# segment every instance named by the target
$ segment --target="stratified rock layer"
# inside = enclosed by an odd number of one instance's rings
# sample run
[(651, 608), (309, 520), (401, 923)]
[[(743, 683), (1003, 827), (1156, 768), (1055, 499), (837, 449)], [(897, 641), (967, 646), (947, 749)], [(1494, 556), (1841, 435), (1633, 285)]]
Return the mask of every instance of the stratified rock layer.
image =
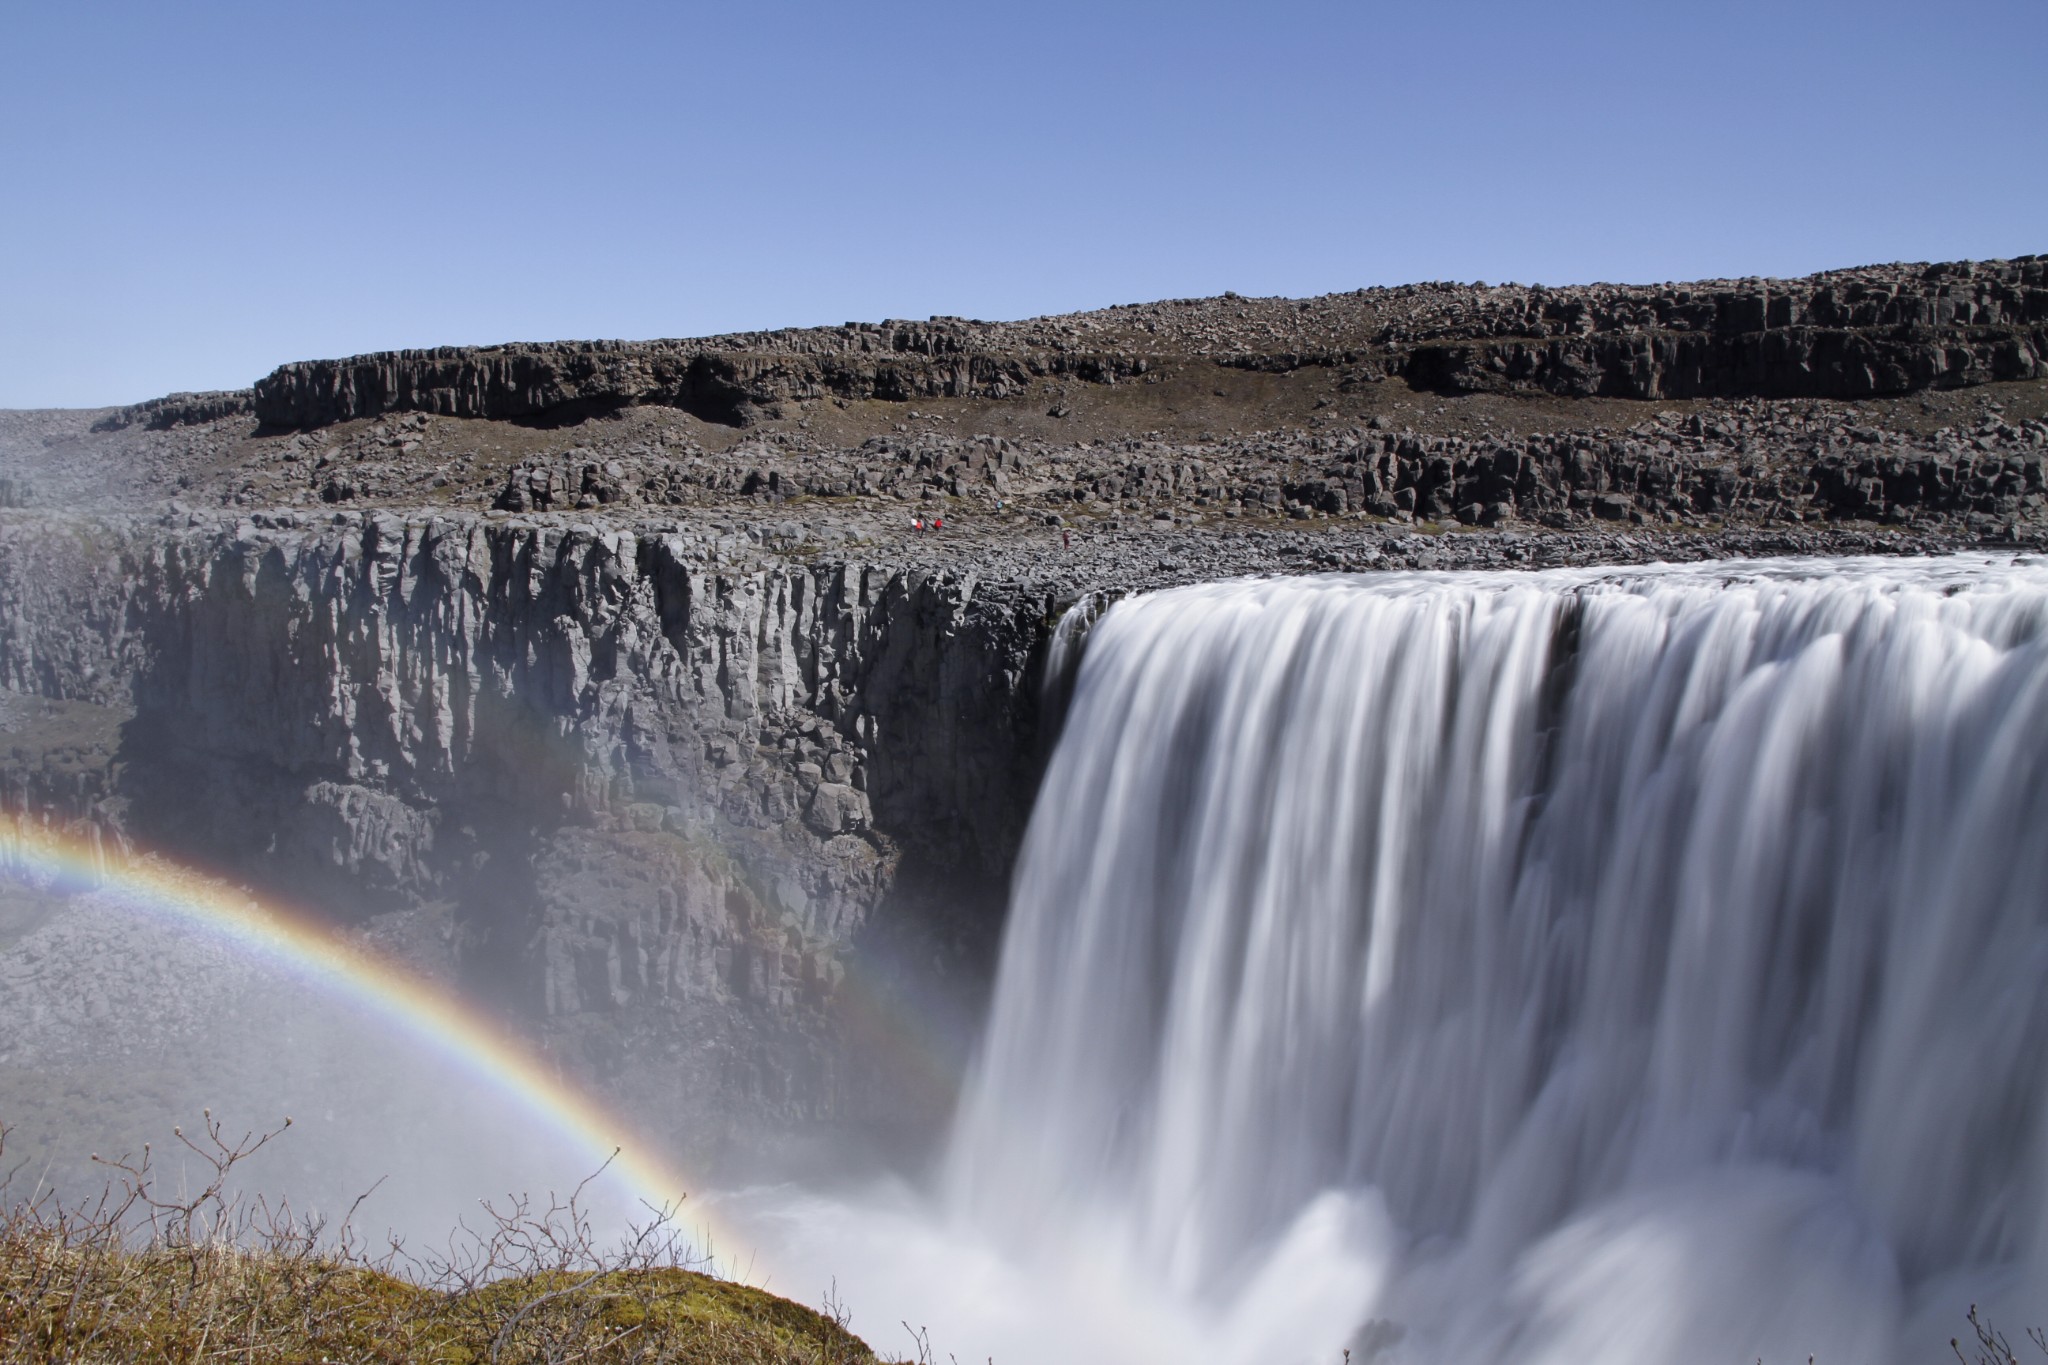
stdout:
[(268, 427), (308, 428), (404, 410), (462, 417), (534, 420), (648, 404), (677, 407), (709, 421), (740, 425), (785, 402), (821, 399), (1007, 398), (1050, 376), (1110, 385), (1144, 375), (1162, 362), (1200, 356), (1229, 367), (1276, 372), (1321, 365), (1365, 382), (1399, 375), (1415, 386), (1450, 393), (1506, 390), (1640, 399), (1750, 396), (1852, 398), (2037, 377), (2048, 349), (2048, 262), (2029, 256), (2014, 261), (1858, 268), (1787, 281), (1740, 280), (1653, 287), (1407, 286), (1295, 301), (1219, 299), (1144, 306), (1005, 325), (951, 319), (742, 334), (685, 341), (549, 343), (402, 351), (283, 365), (254, 385), (253, 412)]

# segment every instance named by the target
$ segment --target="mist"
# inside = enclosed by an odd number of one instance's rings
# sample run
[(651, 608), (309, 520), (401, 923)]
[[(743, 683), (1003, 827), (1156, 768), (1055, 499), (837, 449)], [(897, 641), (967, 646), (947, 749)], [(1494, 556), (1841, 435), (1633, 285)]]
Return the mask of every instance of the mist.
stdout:
[[(463, 1225), (488, 1226), (489, 1210), (577, 1195), (605, 1243), (672, 1213), (679, 1228), (689, 1228), (688, 1189), (658, 1189), (504, 1076), (454, 1056), (380, 1000), (353, 999), (200, 926), (172, 922), (113, 892), (41, 886), (18, 871), (0, 884), (0, 1016), (9, 1022), (0, 1050), (0, 1112), (9, 1122), (5, 1153), (16, 1196), (48, 1189), (70, 1204), (88, 1200), (125, 1177), (107, 1161), (137, 1165), (147, 1151), (159, 1190), (196, 1192), (212, 1174), (204, 1159), (209, 1117), (232, 1147), (273, 1132), (276, 1138), (233, 1169), (230, 1194), (289, 1206), (292, 1215), (381, 1246), (394, 1241), (423, 1254), (445, 1244)], [(708, 1259), (713, 1238), (702, 1228), (692, 1230)], [(619, 1124), (620, 1142), (638, 1140)]]

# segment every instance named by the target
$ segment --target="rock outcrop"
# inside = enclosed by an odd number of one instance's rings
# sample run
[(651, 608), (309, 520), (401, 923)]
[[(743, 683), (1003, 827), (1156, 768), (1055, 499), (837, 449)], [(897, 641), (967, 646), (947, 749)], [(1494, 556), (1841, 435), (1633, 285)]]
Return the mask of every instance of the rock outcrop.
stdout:
[(94, 423), (91, 430), (104, 433), (139, 426), (150, 431), (164, 431), (181, 426), (206, 424), (251, 413), (254, 409), (254, 395), (248, 390), (181, 392), (116, 409)]
[(1738, 411), (1611, 433), (1587, 432), (1482, 440), (1370, 431), (1311, 443), (1305, 464), (1320, 470), (1229, 490), (1239, 506), (1254, 501), (1295, 516), (1352, 512), (1492, 526), (1521, 520), (1560, 527), (1588, 517), (1606, 521), (1722, 522), (1747, 519), (1902, 523), (1922, 519), (2002, 527), (2048, 520), (2048, 422), (2016, 426), (1993, 419), (1975, 431), (1943, 429), (1920, 439), (1827, 413), (1788, 423), (1784, 415)]
[(686, 341), (545, 343), (390, 352), (281, 366), (256, 384), (249, 402), (266, 427), (305, 429), (396, 411), (539, 422), (640, 405), (674, 406), (710, 422), (742, 426), (790, 401), (1023, 396), (1047, 378), (1113, 385), (1189, 359), (1276, 373), (1311, 365), (1336, 369), (1359, 383), (1395, 377), (1440, 392), (1513, 391), (1645, 399), (1712, 397), (1862, 397), (2037, 377), (2048, 354), (2048, 260), (2031, 256), (2011, 261), (1855, 268), (1789, 281), (1751, 279), (1653, 287), (1402, 286), (1298, 301), (1219, 298), (997, 325), (953, 319), (741, 334)]
[(2048, 522), (2048, 422), (1988, 418), (1974, 426), (1908, 434), (1842, 411), (1792, 413), (1756, 404), (1631, 427), (1475, 438), (1392, 430), (1384, 423), (1207, 445), (1141, 441), (1077, 450), (996, 440), (873, 440), (856, 449), (749, 470), (739, 461), (580, 457), (512, 468), (492, 505), (511, 512), (628, 507), (689, 507), (721, 494), (763, 504), (864, 494), (987, 510), (998, 498), (1039, 508), (1049, 517), (1083, 513), (1144, 520), (1268, 514), (1296, 520), (1365, 516), (1400, 521), (1563, 526), (1586, 520), (1702, 525), (1748, 520), (1906, 523), (1924, 521), (2002, 528)]

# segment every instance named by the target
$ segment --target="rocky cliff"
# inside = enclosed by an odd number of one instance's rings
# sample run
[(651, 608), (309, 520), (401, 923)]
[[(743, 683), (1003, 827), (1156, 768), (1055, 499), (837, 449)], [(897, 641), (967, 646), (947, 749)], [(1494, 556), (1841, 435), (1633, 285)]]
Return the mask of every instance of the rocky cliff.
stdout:
[(2048, 549), (2048, 377), (2041, 374), (2044, 262), (1837, 271), (1807, 280), (1569, 289), (1428, 285), (1306, 300), (1193, 299), (1000, 325), (945, 319), (669, 342), (454, 349), (285, 366), (248, 393), (179, 395), (117, 411), (0, 413), (0, 798), (11, 818), (68, 823), (106, 847), (154, 849), (312, 904), (520, 1020), (566, 1069), (610, 1092), (693, 1155), (739, 1161), (773, 1136), (844, 1128), (931, 1133), (974, 1032), (1014, 854), (1060, 705), (1040, 687), (1050, 661), (1077, 657), (1061, 610), (1138, 589), (1248, 573), (1497, 567), (1753, 555)]
[(532, 422), (646, 404), (679, 408), (712, 422), (743, 426), (798, 400), (1024, 399), (1046, 380), (1112, 385), (1192, 362), (1273, 372), (1321, 366), (1358, 383), (1397, 377), (1432, 392), (1517, 391), (1640, 399), (1752, 396), (1854, 398), (2037, 377), (2048, 349), (2048, 261), (2033, 256), (2013, 261), (1857, 268), (1788, 281), (1749, 279), (1654, 287), (1411, 286), (1297, 300), (1194, 300), (1004, 325), (951, 319), (742, 334), (689, 341), (553, 343), (404, 351), (283, 365), (254, 385), (252, 411), (268, 427), (308, 428), (399, 411)]
[[(374, 516), (306, 531), (184, 531), (76, 520), (13, 528), (0, 542), (0, 678), (46, 705), (99, 705), (122, 717), (118, 762), (103, 766), (60, 807), (118, 837), (176, 851), (358, 919), (384, 908), (445, 904), (455, 965), (471, 986), (541, 1023), (542, 1036), (699, 1154), (763, 1128), (874, 1119), (907, 1098), (852, 1077), (842, 1041), (866, 1011), (940, 1006), (953, 980), (971, 1000), (1033, 784), (1034, 661), (1053, 602), (956, 575), (838, 563), (720, 563), (690, 536)], [(921, 1003), (893, 997), (912, 959), (938, 992)], [(50, 792), (20, 776), (17, 797), (50, 804)]]

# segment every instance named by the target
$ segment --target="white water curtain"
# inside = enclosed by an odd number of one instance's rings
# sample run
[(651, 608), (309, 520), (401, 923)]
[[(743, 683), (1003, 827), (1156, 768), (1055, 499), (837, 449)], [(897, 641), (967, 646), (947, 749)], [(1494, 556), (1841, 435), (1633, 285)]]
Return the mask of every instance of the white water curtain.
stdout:
[(946, 1174), (952, 1215), (1033, 1256), (1088, 1238), (1192, 1305), (1239, 1298), (1309, 1220), (1336, 1218), (1370, 1256), (1305, 1263), (1352, 1277), (1354, 1358), (1490, 1360), (1930, 1360), (1977, 1298), (2048, 1316), (2048, 565), (1969, 559), (1248, 581), (1181, 589), (1121, 602), (1094, 629), (1022, 856), (985, 1053), (962, 1108)]

